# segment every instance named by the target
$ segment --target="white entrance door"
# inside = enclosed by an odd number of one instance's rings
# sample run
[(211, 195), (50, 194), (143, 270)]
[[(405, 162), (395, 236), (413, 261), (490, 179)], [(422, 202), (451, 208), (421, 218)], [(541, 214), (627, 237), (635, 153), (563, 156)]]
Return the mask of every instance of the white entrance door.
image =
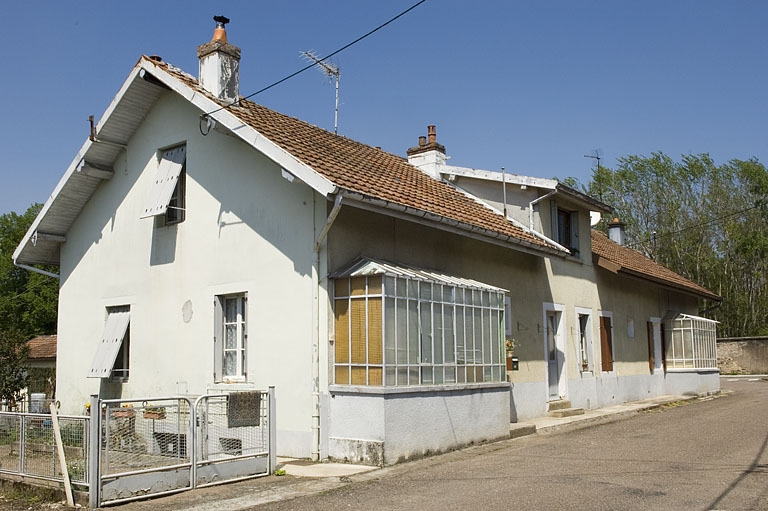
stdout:
[(558, 348), (558, 336), (561, 313), (557, 311), (546, 311), (546, 343), (548, 363), (548, 393), (550, 400), (561, 398), (560, 391), (560, 381), (564, 360), (564, 355)]

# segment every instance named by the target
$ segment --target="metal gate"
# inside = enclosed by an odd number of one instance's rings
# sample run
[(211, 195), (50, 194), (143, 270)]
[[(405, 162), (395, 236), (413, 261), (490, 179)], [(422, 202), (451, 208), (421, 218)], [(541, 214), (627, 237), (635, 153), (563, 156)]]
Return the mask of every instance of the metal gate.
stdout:
[(194, 403), (187, 397), (167, 397), (121, 400), (101, 400), (92, 395), (91, 422), (91, 436), (99, 440), (91, 443), (90, 481), (97, 483), (90, 485), (89, 506), (96, 507), (178, 492), (194, 488), (271, 474), (275, 466), (275, 413), (274, 386), (267, 391), (252, 391), (200, 396)]

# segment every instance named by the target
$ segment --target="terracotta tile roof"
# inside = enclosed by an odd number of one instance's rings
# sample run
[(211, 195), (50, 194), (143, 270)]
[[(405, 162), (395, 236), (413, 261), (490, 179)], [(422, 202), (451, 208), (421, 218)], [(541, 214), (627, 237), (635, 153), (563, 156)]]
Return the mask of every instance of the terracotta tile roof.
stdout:
[(28, 341), (29, 349), (28, 359), (56, 359), (57, 343), (57, 335), (45, 335), (36, 337)]
[[(240, 106), (228, 108), (230, 112), (280, 147), (342, 189), (440, 216), (446, 219), (502, 235), (535, 249), (556, 252), (560, 250), (505, 219), (502, 215), (454, 188), (448, 183), (434, 179), (408, 163), (404, 158), (333, 133), (293, 117), (282, 114), (247, 100), (241, 100)], [(196, 90), (221, 103), (200, 88), (195, 78), (166, 63), (160, 63), (160, 67)]]
[(691, 281), (636, 251), (610, 240), (606, 234), (592, 229), (591, 234), (593, 258), (597, 264), (617, 273), (621, 273), (647, 280), (670, 287), (714, 301), (722, 301), (721, 297), (707, 289)]

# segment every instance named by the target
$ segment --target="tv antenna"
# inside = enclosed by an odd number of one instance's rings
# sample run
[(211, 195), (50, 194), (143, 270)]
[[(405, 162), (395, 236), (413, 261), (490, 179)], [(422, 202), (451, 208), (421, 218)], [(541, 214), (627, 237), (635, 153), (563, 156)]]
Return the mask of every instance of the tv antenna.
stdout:
[(339, 67), (331, 63), (326, 62), (311, 51), (302, 51), (300, 52), (304, 59), (315, 64), (320, 70), (330, 78), (335, 79), (335, 102), (334, 125), (334, 134), (337, 134), (338, 124), (339, 94), (339, 87), (340, 71)]
[(592, 151), (592, 154), (583, 156), (586, 158), (594, 159), (596, 162), (598, 172), (600, 169), (600, 161), (602, 157), (602, 150), (600, 149), (596, 149)]

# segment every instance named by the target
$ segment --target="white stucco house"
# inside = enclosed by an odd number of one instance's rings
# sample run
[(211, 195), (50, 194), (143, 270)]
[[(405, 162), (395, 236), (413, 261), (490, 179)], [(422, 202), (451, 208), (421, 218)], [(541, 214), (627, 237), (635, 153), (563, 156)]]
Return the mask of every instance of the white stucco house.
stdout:
[[(708, 336), (714, 325), (697, 316), (699, 300), (719, 300), (718, 296), (589, 229), (589, 212), (609, 213), (610, 207), (553, 181), (450, 167), (433, 127), (404, 158), (332, 133), (238, 97), (239, 49), (228, 43), (221, 25), (212, 41), (199, 47), (199, 79), (155, 57), (141, 57), (73, 160), (14, 255), (17, 266), (59, 265), (60, 286), (56, 396), (66, 413), (79, 412), (92, 393), (107, 398), (205, 394), (209, 392), (276, 387), (278, 455), (385, 464), (507, 436), (510, 422), (545, 413), (554, 400), (588, 408), (664, 393), (711, 392), (719, 385), (707, 338), (673, 336), (686, 317), (703, 323)], [(504, 339), (513, 339), (520, 368), (507, 371)]]

